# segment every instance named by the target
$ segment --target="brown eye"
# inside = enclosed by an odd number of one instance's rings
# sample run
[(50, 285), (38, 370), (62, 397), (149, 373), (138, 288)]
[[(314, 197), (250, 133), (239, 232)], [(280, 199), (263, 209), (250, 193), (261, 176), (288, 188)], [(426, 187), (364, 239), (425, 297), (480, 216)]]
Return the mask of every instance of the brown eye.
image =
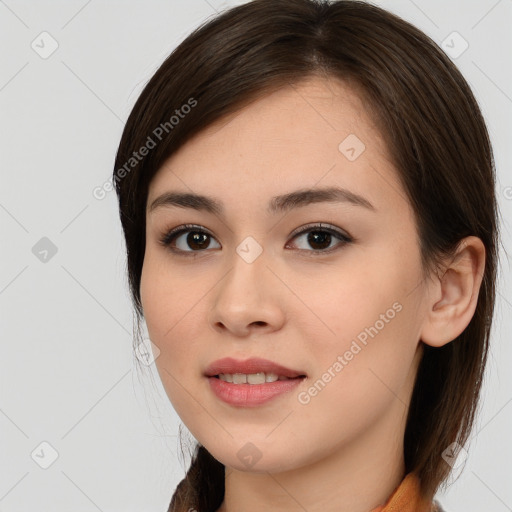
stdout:
[[(320, 224), (301, 231), (295, 234), (294, 239), (307, 235), (305, 242), (306, 247), (300, 248), (298, 249), (311, 252), (314, 254), (322, 254), (329, 253), (341, 246), (343, 246), (352, 241), (350, 237), (339, 231), (331, 228), (325, 228)], [(331, 243), (336, 241), (335, 239), (339, 240), (339, 243), (331, 247)], [(314, 251), (309, 250), (313, 247)]]
[(200, 250), (207, 248), (209, 235), (205, 233), (200, 232), (196, 232), (190, 231), (185, 240), (185, 244), (189, 247)]
[[(186, 225), (179, 228), (174, 229), (164, 235), (161, 240), (162, 244), (174, 252), (179, 253), (190, 253), (203, 251), (209, 247), (210, 243), (214, 238), (208, 233), (199, 227), (194, 225)], [(188, 236), (182, 236), (186, 234)]]

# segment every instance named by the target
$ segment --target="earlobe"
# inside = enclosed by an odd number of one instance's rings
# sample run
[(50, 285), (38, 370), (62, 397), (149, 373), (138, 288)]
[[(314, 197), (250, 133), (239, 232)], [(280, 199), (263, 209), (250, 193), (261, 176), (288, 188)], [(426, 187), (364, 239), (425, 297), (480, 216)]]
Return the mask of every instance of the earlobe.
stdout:
[(462, 333), (470, 322), (475, 312), (485, 266), (485, 246), (479, 237), (471, 236), (461, 241), (453, 258), (449, 259), (441, 275), (432, 279), (430, 294), (431, 299), (428, 304), (420, 339), (429, 346), (440, 347), (452, 341)]

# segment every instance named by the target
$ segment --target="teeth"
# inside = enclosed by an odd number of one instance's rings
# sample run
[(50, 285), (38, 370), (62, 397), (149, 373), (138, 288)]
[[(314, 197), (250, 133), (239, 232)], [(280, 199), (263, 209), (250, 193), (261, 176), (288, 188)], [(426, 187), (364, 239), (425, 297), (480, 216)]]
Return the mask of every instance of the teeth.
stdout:
[(288, 378), (283, 376), (279, 376), (274, 373), (265, 373), (262, 372), (254, 374), (242, 374), (238, 373), (234, 374), (219, 374), (219, 379), (229, 383), (240, 384), (244, 383), (253, 384), (262, 384), (268, 382), (274, 382), (278, 380), (288, 380)]

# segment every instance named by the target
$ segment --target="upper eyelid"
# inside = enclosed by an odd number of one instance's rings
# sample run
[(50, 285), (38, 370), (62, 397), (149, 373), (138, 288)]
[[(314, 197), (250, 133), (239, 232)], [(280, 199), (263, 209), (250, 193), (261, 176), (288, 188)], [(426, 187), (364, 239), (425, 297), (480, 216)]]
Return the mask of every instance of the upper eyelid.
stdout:
[(289, 236), (295, 236), (299, 234), (303, 234), (305, 232), (316, 229), (320, 231), (324, 230), (329, 231), (333, 231), (338, 234), (345, 236), (348, 238), (352, 239), (352, 237), (349, 233), (344, 230), (333, 225), (320, 222), (313, 222), (300, 227), (293, 230)]

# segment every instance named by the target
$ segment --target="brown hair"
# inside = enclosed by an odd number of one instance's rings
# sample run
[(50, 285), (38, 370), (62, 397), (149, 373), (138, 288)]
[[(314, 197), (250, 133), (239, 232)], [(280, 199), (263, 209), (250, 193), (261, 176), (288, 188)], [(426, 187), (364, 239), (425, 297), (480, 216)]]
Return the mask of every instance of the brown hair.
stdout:
[[(495, 298), (498, 232), (494, 161), (486, 125), (469, 85), (451, 61), (428, 36), (401, 18), (381, 8), (361, 1), (283, 0), (255, 0), (221, 13), (194, 30), (167, 58), (146, 85), (129, 116), (118, 148), (113, 176), (126, 243), (129, 284), (138, 322), (143, 314), (139, 291), (145, 248), (145, 212), (149, 182), (167, 158), (194, 135), (221, 118), (282, 87), (298, 83), (312, 75), (335, 77), (357, 88), (371, 116), (379, 126), (415, 215), (425, 276), (439, 268), (442, 257), (451, 256), (462, 238), (471, 235), (481, 238), (486, 250), (486, 263), (475, 314), (460, 337), (438, 349), (425, 345), (413, 392), (404, 437), (405, 471), (414, 472), (420, 477), (422, 494), (430, 500), (451, 471), (441, 454), (453, 441), (463, 446), (468, 438), (475, 418), (486, 360)], [(217, 510), (223, 500), (225, 467), (202, 446), (197, 445), (187, 474), (174, 493), (169, 511), (185, 511), (192, 507), (200, 512)], [(150, 148), (142, 159), (133, 156), (143, 147)]]

